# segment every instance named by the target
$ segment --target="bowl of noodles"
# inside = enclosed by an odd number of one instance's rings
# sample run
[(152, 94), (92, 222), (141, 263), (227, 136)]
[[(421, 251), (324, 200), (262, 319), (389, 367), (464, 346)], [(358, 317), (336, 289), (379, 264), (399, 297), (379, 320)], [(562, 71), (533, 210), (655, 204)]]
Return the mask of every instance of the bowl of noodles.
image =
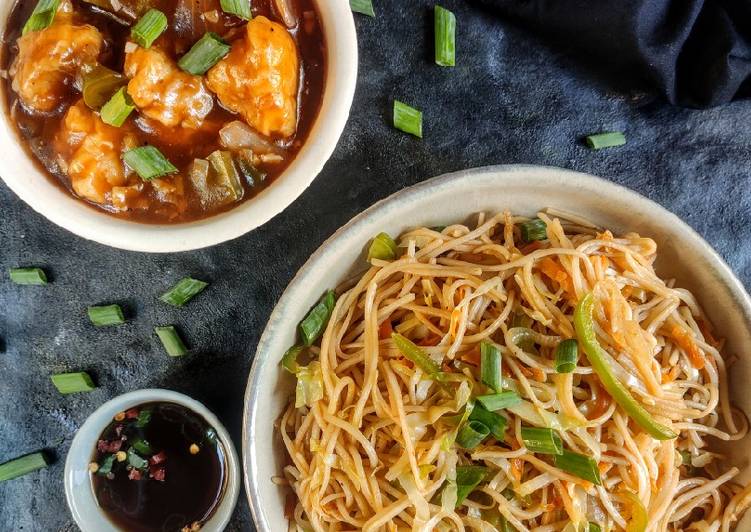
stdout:
[(751, 476), (747, 417), (751, 404), (742, 384), (751, 377), (751, 364), (743, 349), (751, 343), (751, 299), (725, 263), (700, 236), (674, 215), (639, 194), (595, 177), (561, 169), (529, 166), (495, 166), (441, 176), (399, 192), (356, 217), (323, 244), (298, 273), (281, 298), (259, 343), (246, 392), (243, 446), (246, 488), (258, 530), (442, 530), (566, 532), (731, 531), (750, 530)]

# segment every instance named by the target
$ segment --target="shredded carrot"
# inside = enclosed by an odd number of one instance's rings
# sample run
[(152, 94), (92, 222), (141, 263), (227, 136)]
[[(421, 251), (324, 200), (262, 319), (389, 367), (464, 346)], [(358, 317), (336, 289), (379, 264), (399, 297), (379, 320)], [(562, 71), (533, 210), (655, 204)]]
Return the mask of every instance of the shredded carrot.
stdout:
[(697, 319), (696, 322), (699, 329), (707, 342), (714, 347), (719, 349), (722, 343), (712, 335), (712, 326), (707, 322), (701, 319)]
[(680, 367), (676, 365), (672, 367), (669, 371), (663, 373), (661, 379), (661, 384), (665, 384), (673, 382), (678, 376), (680, 371)]
[(608, 472), (613, 466), (613, 464), (609, 462), (599, 462), (598, 464), (598, 468), (601, 474), (604, 474)]
[(457, 331), (459, 320), (461, 317), (461, 308), (456, 308), (452, 311), (449, 328), (449, 333), (452, 337), (456, 338)]
[(510, 460), (510, 473), (517, 483), (520, 483), (522, 477), (524, 465), (524, 461), (519, 458), (514, 458)]
[(388, 319), (383, 321), (379, 327), (379, 339), (385, 339), (390, 338), (393, 332), (392, 322)]
[(540, 382), (545, 382), (546, 380), (546, 375), (541, 369), (536, 367), (533, 367), (529, 369), (532, 373), (532, 377), (535, 381)]
[(569, 296), (574, 293), (573, 284), (568, 274), (563, 267), (550, 257), (546, 257), (539, 262), (540, 269), (542, 273), (552, 280), (558, 283), (566, 292)]
[(685, 351), (693, 367), (697, 369), (702, 369), (705, 365), (705, 358), (694, 341), (691, 335), (678, 325), (674, 325), (671, 331), (671, 335), (679, 346)]
[(481, 359), (480, 350), (479, 346), (477, 346), (465, 353), (460, 357), (460, 360), (472, 365), (479, 367)]
[(526, 255), (536, 250), (541, 249), (542, 245), (540, 241), (534, 241), (519, 249), (520, 252), (524, 255)]

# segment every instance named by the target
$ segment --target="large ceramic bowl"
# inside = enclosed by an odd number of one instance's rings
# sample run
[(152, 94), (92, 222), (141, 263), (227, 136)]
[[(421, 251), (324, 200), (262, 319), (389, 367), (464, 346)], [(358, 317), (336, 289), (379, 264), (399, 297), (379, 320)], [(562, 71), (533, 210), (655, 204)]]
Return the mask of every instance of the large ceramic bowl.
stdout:
[[(15, 193), (35, 210), (56, 224), (82, 237), (115, 247), (145, 252), (173, 252), (202, 248), (236, 238), (261, 225), (283, 210), (305, 190), (320, 171), (334, 150), (348, 117), (355, 89), (357, 70), (357, 39), (351, 10), (347, 0), (318, 0), (317, 4), (327, 47), (327, 70), (322, 106), (305, 143), (292, 163), (274, 182), (255, 197), (227, 212), (202, 220), (183, 224), (167, 225), (142, 224), (116, 218), (88, 206), (52, 182), (19, 144), (19, 138), (5, 111), (0, 113), (0, 152), (2, 156), (0, 176)], [(6, 20), (16, 0), (0, 0), (0, 34), (4, 34)]]
[[(680, 285), (691, 289), (710, 315), (720, 335), (727, 339), (726, 353), (734, 353), (742, 357), (732, 370), (731, 399), (746, 412), (751, 414), (751, 397), (744, 386), (751, 378), (751, 358), (745, 356), (751, 341), (751, 299), (727, 265), (703, 239), (676, 216), (639, 194), (596, 177), (556, 168), (528, 166), (497, 166), (459, 172), (435, 178), (399, 192), (375, 205), (356, 217), (323, 244), (298, 273), (279, 301), (260, 340), (246, 391), (243, 450), (246, 489), (258, 530), (265, 531), (285, 530), (284, 491), (271, 482), (272, 476), (280, 474), (284, 450), (274, 429), (274, 422), (282, 412), (293, 386), (292, 380), (280, 370), (279, 362), (283, 353), (295, 341), (296, 325), (327, 288), (333, 288), (351, 274), (365, 269), (363, 251), (368, 241), (381, 230), (396, 235), (408, 228), (420, 225), (432, 226), (467, 220), (473, 213), (509, 210), (517, 214), (531, 215), (545, 207), (553, 207), (582, 215), (597, 224), (617, 232), (634, 231), (653, 237), (659, 245), (657, 271), (664, 277), (675, 277)], [(751, 477), (748, 462), (751, 455), (751, 437), (733, 444), (729, 454), (744, 469), (745, 481)], [(751, 520), (747, 517), (736, 530), (751, 530)]]

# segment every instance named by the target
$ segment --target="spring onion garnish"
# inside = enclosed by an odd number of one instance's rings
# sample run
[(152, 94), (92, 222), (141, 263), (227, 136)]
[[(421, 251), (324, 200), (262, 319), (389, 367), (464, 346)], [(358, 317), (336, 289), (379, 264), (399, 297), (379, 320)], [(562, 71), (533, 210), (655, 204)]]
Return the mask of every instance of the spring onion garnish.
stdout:
[(115, 461), (115, 454), (111, 454), (104, 457), (101, 463), (95, 473), (100, 476), (105, 476), (110, 474)]
[(30, 267), (26, 268), (13, 268), (9, 270), (9, 275), (12, 282), (21, 285), (42, 285), (47, 284), (47, 278), (45, 273), (42, 269), (35, 267)]
[(204, 290), (209, 285), (206, 282), (188, 277), (182, 279), (169, 290), (160, 296), (160, 300), (176, 307), (181, 307), (191, 300), (195, 296)]
[(446, 376), (437, 363), (431, 359), (427, 353), (418, 346), (402, 335), (398, 333), (392, 333), (391, 337), (399, 350), (404, 356), (415, 364), (419, 368), (430, 378), (440, 382), (444, 382)]
[(350, 6), (352, 11), (372, 17), (375, 17), (374, 9), (371, 0), (350, 0)]
[(535, 453), (560, 455), (563, 451), (563, 445), (560, 437), (552, 428), (521, 427), (521, 437), (528, 450)]
[(440, 6), (436, 5), (434, 9), (435, 56), (435, 63), (441, 66), (455, 66), (455, 32), (456, 22), (455, 15), (450, 11)]
[(499, 441), (503, 441), (508, 421), (504, 416), (488, 410), (481, 404), (476, 403), (470, 414), (468, 419), (480, 422), (481, 423), (488, 427), (490, 435)]
[(45, 453), (40, 452), (34, 453), (10, 460), (4, 463), (0, 464), (0, 482), (13, 479), (34, 471), (47, 467), (48, 463)]
[(592, 149), (597, 150), (605, 148), (621, 146), (626, 144), (626, 140), (625, 135), (621, 132), (605, 132), (586, 136), (585, 141), (588, 147)]
[(135, 108), (134, 104), (127, 92), (126, 87), (122, 87), (113, 94), (113, 95), (104, 105), (101, 109), (100, 113), (100, 117), (104, 123), (117, 127), (120, 127)]
[(87, 312), (90, 320), (92, 324), (99, 327), (104, 326), (108, 326), (121, 324), (125, 322), (125, 319), (121, 307), (116, 304), (105, 306), (96, 306), (88, 307)]
[(154, 453), (149, 442), (142, 438), (137, 437), (131, 441), (131, 447), (137, 452), (143, 455), (148, 455)]
[(422, 139), (422, 112), (400, 101), (395, 100), (393, 106), (393, 123), (396, 128), (402, 131), (416, 136)]
[(494, 391), (499, 392), (502, 390), (501, 357), (500, 349), (494, 344), (487, 341), (483, 341), (480, 346), (481, 362), (481, 381)]
[(245, 20), (251, 20), (252, 16), (251, 9), (250, 0), (220, 0), (221, 9), (226, 13), (234, 15)]
[(299, 363), (297, 361), (298, 356), (302, 353), (305, 347), (300, 345), (296, 345), (289, 348), (282, 358), (282, 362), (281, 363), (284, 368), (291, 373), (296, 373), (299, 367)]
[(589, 522), (588, 524), (588, 528), (587, 532), (602, 532), (602, 531), (601, 527), (597, 524), (593, 522)]
[(39, 0), (31, 15), (24, 25), (22, 31), (22, 35), (24, 35), (30, 31), (36, 31), (44, 29), (50, 26), (53, 21), (59, 6), (60, 0)]
[(178, 62), (178, 66), (183, 70), (194, 75), (203, 75), (230, 51), (230, 45), (223, 41), (220, 36), (212, 32), (206, 32)]
[(578, 356), (578, 344), (576, 339), (567, 339), (560, 342), (556, 348), (555, 357), (555, 368), (557, 373), (572, 373), (576, 367)]
[(521, 236), (523, 241), (527, 243), (534, 241), (546, 240), (547, 236), (547, 227), (544, 221), (538, 218), (536, 218), (520, 224)]
[(185, 355), (187, 353), (187, 349), (180, 336), (174, 326), (159, 326), (154, 328), (155, 332), (169, 356), (176, 357)]
[(396, 258), (398, 247), (395, 241), (385, 232), (380, 232), (372, 241), (368, 250), (367, 259), (369, 263), (374, 258), (388, 261), (393, 260)]
[(468, 421), (459, 430), (456, 437), (456, 443), (461, 447), (467, 449), (473, 449), (478, 445), (489, 435), (490, 431), (488, 427), (479, 421)]
[(96, 388), (90, 376), (84, 372), (76, 372), (74, 373), (65, 373), (52, 375), (51, 380), (54, 385), (61, 394), (67, 394), (92, 391)]
[(597, 464), (594, 459), (587, 456), (572, 452), (564, 449), (560, 455), (554, 455), (554, 465), (558, 468), (580, 478), (591, 482), (597, 485), (601, 485), (600, 472)]
[[(161, 11), (154, 9), (149, 9), (138, 21), (132, 28), (131, 33), (131, 38), (140, 46), (144, 48), (149, 48), (158, 37), (164, 32), (168, 25), (168, 21), (166, 15)], [(222, 6), (225, 4), (222, 1)]]
[(333, 291), (329, 290), (324, 294), (319, 302), (312, 308), (308, 314), (299, 325), (299, 329), (301, 337), (305, 346), (310, 346), (318, 339), (323, 332), (330, 318), (334, 308), (336, 299)]
[(139, 455), (136, 450), (132, 447), (130, 447), (127, 452), (127, 460), (129, 465), (136, 469), (145, 470), (148, 466), (148, 461)]
[(463, 501), (485, 478), (488, 471), (486, 467), (480, 466), (456, 466), (456, 473), (457, 495), (456, 505), (458, 507)]
[(177, 168), (173, 166), (159, 150), (153, 146), (143, 146), (126, 151), (123, 155), (124, 162), (140, 176), (142, 180), (147, 181), (160, 177), (178, 172)]
[(584, 296), (577, 306), (574, 313), (574, 324), (579, 341), (594, 371), (597, 375), (608, 393), (638, 425), (654, 438), (660, 440), (667, 440), (676, 438), (677, 434), (667, 427), (657, 422), (647, 410), (642, 407), (623, 384), (616, 377), (606, 358), (604, 349), (600, 345), (596, 338), (594, 327), (593, 311), (595, 302), (591, 292)]
[(476, 400), (482, 404), (488, 411), (494, 411), (515, 406), (521, 403), (522, 399), (516, 392), (512, 391), (499, 392), (501, 393), (477, 396)]
[(119, 88), (127, 84), (127, 78), (121, 74), (101, 65), (97, 65), (90, 71), (84, 75), (83, 82), (82, 96), (85, 103), (88, 107), (94, 110), (99, 110)]
[(143, 428), (147, 426), (151, 419), (152, 412), (149, 408), (144, 408), (139, 412), (135, 422), (135, 426), (139, 428)]

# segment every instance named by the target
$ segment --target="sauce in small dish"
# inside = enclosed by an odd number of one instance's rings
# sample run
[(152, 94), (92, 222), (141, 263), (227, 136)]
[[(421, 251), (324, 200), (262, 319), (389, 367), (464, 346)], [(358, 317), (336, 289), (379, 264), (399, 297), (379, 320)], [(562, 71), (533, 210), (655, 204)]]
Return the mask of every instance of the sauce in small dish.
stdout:
[(201, 416), (180, 404), (169, 402), (147, 402), (115, 415), (113, 420), (99, 436), (89, 468), (94, 493), (99, 506), (115, 526), (123, 530), (143, 532), (158, 531), (196, 531), (211, 517), (222, 499), (227, 482), (227, 465), (226, 452), (214, 428)]

